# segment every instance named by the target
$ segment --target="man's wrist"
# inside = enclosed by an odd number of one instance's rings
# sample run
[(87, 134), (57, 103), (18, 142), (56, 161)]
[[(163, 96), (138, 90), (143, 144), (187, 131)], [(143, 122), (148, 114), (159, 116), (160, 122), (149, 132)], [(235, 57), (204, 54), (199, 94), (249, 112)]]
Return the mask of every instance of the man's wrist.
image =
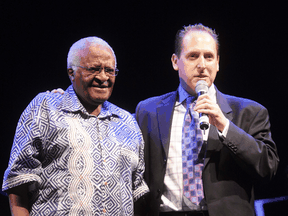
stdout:
[(226, 123), (224, 128), (221, 132), (218, 128), (218, 132), (219, 134), (222, 138), (226, 138), (228, 131), (230, 123), (228, 119), (226, 117)]

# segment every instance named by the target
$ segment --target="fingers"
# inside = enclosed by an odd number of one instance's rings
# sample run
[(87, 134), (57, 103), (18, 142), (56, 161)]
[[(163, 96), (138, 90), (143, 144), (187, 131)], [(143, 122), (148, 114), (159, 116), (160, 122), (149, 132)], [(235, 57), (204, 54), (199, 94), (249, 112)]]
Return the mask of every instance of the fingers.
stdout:
[(203, 103), (205, 104), (201, 104), (194, 107), (194, 110), (199, 113), (202, 113), (215, 116), (219, 112), (219, 108), (216, 103), (214, 106), (213, 104)]
[(218, 130), (222, 131), (227, 123), (227, 119), (226, 118), (222, 112), (218, 104), (213, 101), (208, 95), (201, 95), (197, 100), (194, 110), (199, 113), (203, 113), (208, 115), (210, 124), (211, 124), (217, 127), (218, 129)]
[[(54, 89), (51, 91), (51, 93), (57, 93), (64, 94), (64, 90), (60, 88), (56, 88), (58, 89)], [(48, 93), (50, 93), (50, 92), (49, 90), (45, 91)]]
[(197, 100), (196, 104), (194, 108), (195, 111), (208, 114), (209, 110), (211, 110), (216, 108), (218, 108), (214, 106), (218, 106), (217, 104), (213, 102), (211, 98), (207, 95), (201, 95)]
[(214, 116), (218, 116), (222, 112), (219, 106), (209, 98), (201, 98), (196, 104), (194, 108), (194, 110), (200, 113), (203, 113)]
[(55, 91), (54, 89), (55, 93), (59, 92), (57, 93), (64, 94), (64, 90), (60, 88), (57, 88)]

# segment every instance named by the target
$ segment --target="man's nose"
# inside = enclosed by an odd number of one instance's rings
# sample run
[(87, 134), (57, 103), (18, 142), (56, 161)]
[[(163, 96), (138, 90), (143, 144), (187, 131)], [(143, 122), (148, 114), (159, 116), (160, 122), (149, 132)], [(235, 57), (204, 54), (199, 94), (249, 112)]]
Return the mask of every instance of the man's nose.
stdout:
[(206, 64), (204, 56), (200, 56), (202, 57), (199, 57), (199, 60), (197, 66), (198, 68), (203, 69), (206, 67)]
[(95, 75), (95, 77), (103, 82), (107, 81), (109, 78), (109, 77), (105, 71), (103, 67), (102, 70), (98, 73), (100, 74)]

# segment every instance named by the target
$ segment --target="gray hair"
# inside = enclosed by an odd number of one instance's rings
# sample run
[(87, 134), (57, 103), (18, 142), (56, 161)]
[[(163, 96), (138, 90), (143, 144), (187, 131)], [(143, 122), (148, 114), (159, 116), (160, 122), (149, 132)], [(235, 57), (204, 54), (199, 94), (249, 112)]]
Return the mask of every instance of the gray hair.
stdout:
[(73, 65), (77, 65), (76, 66), (80, 64), (81, 57), (80, 51), (91, 46), (96, 45), (102, 45), (108, 47), (112, 52), (115, 59), (115, 69), (117, 66), (116, 56), (111, 46), (104, 40), (98, 37), (94, 36), (90, 37), (83, 38), (74, 43), (70, 48), (67, 58), (67, 69), (72, 68)]

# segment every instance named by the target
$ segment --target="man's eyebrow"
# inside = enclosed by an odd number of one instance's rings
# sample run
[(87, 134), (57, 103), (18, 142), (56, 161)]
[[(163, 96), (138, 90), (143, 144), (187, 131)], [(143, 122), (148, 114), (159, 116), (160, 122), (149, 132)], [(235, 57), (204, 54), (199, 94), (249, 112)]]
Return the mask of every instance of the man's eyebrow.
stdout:
[(195, 54), (199, 54), (200, 52), (201, 51), (193, 50), (195, 51), (190, 51), (186, 53), (186, 55)]

